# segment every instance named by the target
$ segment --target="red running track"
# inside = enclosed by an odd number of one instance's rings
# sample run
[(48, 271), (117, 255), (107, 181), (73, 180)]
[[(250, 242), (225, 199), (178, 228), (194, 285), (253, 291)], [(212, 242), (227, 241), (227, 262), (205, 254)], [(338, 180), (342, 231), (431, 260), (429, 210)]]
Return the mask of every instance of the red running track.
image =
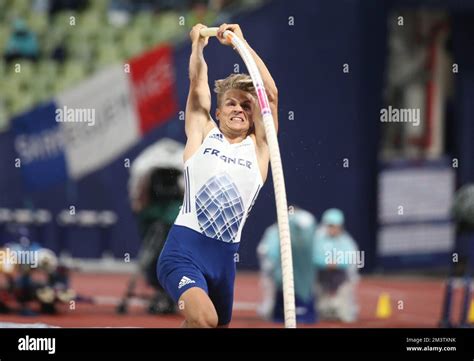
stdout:
[[(358, 290), (358, 294), (361, 312), (359, 320), (351, 324), (344, 324), (337, 322), (320, 322), (314, 325), (307, 325), (304, 327), (321, 327), (325, 328), (342, 327), (400, 328), (411, 327), (436, 327), (439, 320), (444, 289), (444, 283), (442, 279), (378, 277), (362, 277)], [(55, 326), (66, 327), (145, 327), (160, 328), (179, 327), (182, 319), (178, 316), (149, 315), (142, 305), (135, 303), (130, 309), (128, 315), (116, 315), (114, 303), (122, 296), (129, 279), (129, 275), (117, 274), (91, 274), (77, 273), (72, 276), (72, 286), (80, 295), (96, 297), (103, 301), (99, 304), (76, 303), (73, 310), (64, 305), (59, 315), (26, 317), (13, 314), (0, 315), (0, 322), (33, 323), (44, 323)], [(261, 297), (258, 282), (258, 275), (254, 273), (239, 273), (237, 277), (233, 320), (230, 327), (242, 328), (281, 327), (284, 325), (263, 321), (257, 316), (255, 308)], [(392, 315), (386, 319), (379, 319), (375, 316), (378, 298), (383, 291), (390, 295)], [(461, 297), (461, 289), (454, 291), (454, 315), (458, 316)], [(142, 283), (137, 291), (150, 292)], [(403, 309), (398, 309), (402, 304), (398, 301), (403, 301)]]

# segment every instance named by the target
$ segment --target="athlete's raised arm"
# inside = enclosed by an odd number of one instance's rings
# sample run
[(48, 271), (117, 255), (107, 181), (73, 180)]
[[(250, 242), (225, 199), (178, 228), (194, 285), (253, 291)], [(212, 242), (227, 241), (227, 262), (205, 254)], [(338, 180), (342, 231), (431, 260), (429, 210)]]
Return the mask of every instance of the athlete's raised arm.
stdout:
[(203, 51), (208, 42), (209, 37), (200, 37), (199, 30), (207, 27), (201, 24), (197, 24), (191, 29), (190, 36), (192, 43), (192, 50), (189, 65), (189, 72), (190, 84), (186, 107), (185, 118), (185, 130), (187, 138), (187, 142), (184, 157), (185, 161), (195, 152), (202, 142), (209, 124), (212, 120), (210, 116), (211, 102), (211, 95), (208, 80), (208, 68), (204, 58)]

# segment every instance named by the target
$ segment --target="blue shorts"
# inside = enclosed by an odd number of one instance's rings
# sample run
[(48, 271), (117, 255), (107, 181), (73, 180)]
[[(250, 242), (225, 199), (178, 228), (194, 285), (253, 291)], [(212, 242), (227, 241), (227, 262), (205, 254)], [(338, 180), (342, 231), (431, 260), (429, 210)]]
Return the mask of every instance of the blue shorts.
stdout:
[(184, 292), (193, 287), (199, 287), (207, 293), (213, 303), (218, 315), (218, 325), (225, 325), (231, 322), (236, 268), (235, 258), (239, 248), (239, 243), (227, 243), (210, 238), (189, 228), (182, 226), (173, 225), (169, 233), (164, 247), (157, 264), (157, 271), (159, 282), (176, 303)]

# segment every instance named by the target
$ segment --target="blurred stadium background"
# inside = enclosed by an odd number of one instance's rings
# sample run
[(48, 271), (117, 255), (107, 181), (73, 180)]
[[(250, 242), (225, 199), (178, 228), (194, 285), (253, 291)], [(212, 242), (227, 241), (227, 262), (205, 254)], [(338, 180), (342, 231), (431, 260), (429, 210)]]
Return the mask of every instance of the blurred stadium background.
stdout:
[[(248, 41), (265, 60), (278, 85), (280, 97), (280, 143), (289, 203), (312, 212), (318, 220), (324, 210), (335, 206), (345, 212), (347, 228), (366, 255), (358, 292), (361, 308), (360, 320), (350, 327), (437, 327), (441, 314), (445, 278), (453, 267), (453, 253), (459, 253), (461, 261), (467, 259), (473, 234), (460, 233), (451, 213), (456, 190), (474, 181), (474, 49), (474, 4), (468, 1), (400, 0), (375, 1), (351, 0), (326, 1), (240, 0), (179, 1), (163, 0), (120, 1), (0, 0), (0, 160), (0, 246), (14, 240), (18, 224), (27, 228), (31, 239), (57, 253), (61, 261), (73, 267), (71, 285), (78, 293), (95, 298), (96, 304), (82, 303), (71, 309), (67, 307), (57, 316), (39, 316), (33, 319), (11, 314), (0, 316), (4, 322), (40, 322), (60, 326), (127, 326), (172, 327), (179, 325), (176, 316), (150, 316), (139, 310), (140, 300), (131, 305), (138, 308), (126, 316), (115, 315), (115, 309), (136, 266), (142, 240), (140, 228), (147, 218), (138, 204), (130, 176), (133, 162), (148, 147), (165, 138), (184, 143), (184, 111), (188, 88), (189, 30), (198, 22), (211, 26), (226, 22), (239, 22)], [(273, 327), (256, 316), (256, 308), (259, 301), (256, 248), (265, 229), (276, 220), (272, 180), (267, 181), (244, 230), (239, 258), (234, 327)], [(246, 68), (236, 54), (212, 41), (206, 50), (210, 82)], [(94, 124), (81, 124), (56, 121), (56, 110), (65, 107), (95, 109)], [(381, 121), (381, 110), (390, 105), (402, 109), (422, 109), (419, 124)], [(29, 31), (33, 39), (22, 55), (9, 53), (13, 31)], [(459, 315), (462, 289), (454, 284), (454, 314)], [(326, 322), (316, 326), (333, 327), (349, 326)], [(137, 288), (150, 292), (144, 284)]]

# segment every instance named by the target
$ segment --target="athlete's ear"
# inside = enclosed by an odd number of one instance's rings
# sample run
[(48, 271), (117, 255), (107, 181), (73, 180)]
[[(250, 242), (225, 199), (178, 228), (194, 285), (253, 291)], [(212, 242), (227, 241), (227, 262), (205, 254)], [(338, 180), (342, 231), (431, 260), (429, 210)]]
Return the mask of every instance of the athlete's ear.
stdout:
[(215, 116), (217, 120), (219, 120), (220, 110), (218, 107), (216, 109)]

